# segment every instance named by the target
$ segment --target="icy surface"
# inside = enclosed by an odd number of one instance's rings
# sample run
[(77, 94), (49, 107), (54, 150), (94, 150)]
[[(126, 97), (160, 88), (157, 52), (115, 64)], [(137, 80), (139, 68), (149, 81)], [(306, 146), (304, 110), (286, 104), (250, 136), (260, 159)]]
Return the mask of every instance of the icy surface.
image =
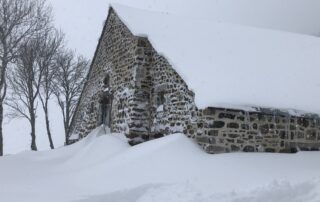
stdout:
[(320, 38), (310, 36), (230, 24), (219, 23), (182, 18), (172, 15), (135, 9), (115, 4), (113, 7), (134, 34), (142, 36), (148, 36), (157, 51), (167, 57), (173, 66), (186, 81), (189, 86), (196, 93), (196, 104), (201, 108), (223, 104), (234, 105), (271, 107), (283, 109), (295, 109), (310, 112), (320, 113), (320, 93), (320, 83), (318, 77), (320, 70)]
[(28, 152), (0, 158), (0, 201), (9, 202), (58, 202), (164, 202), (211, 202), (215, 201), (224, 202), (320, 202), (320, 152), (303, 152), (295, 154), (237, 153), (232, 154), (210, 155), (205, 153), (191, 140), (180, 133), (131, 147), (127, 143), (126, 137), (120, 134), (105, 134), (104, 128), (99, 127), (83, 140), (73, 145), (55, 150), (43, 152)]

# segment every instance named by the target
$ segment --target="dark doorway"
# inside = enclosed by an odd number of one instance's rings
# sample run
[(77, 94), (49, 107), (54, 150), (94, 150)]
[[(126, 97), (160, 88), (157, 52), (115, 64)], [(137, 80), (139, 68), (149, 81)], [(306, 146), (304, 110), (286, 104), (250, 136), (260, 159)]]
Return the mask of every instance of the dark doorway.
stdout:
[(103, 97), (100, 102), (101, 111), (100, 124), (103, 124), (111, 128), (111, 118), (112, 102), (112, 96), (108, 95), (107, 95)]

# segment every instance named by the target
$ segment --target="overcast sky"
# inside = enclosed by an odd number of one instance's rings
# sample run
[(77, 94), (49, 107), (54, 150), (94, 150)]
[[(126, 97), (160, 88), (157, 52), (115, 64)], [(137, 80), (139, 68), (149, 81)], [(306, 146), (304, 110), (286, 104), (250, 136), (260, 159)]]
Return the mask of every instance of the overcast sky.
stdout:
[(55, 19), (56, 25), (62, 29), (67, 35), (70, 47), (90, 58), (92, 57), (99, 37), (101, 33), (103, 23), (107, 16), (108, 7), (110, 3), (118, 3), (135, 7), (153, 10), (158, 10), (185, 16), (190, 16), (196, 18), (209, 19), (218, 21), (236, 23), (254, 26), (276, 29), (314, 35), (319, 35), (320, 31), (320, 0), (133, 0), (60, 0), (49, 0), (54, 8)]

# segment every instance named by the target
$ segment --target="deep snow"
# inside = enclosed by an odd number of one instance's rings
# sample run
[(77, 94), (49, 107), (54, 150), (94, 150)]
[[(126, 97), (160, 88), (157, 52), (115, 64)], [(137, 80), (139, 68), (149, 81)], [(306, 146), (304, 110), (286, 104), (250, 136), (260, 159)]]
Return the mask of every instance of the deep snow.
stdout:
[(315, 202), (320, 201), (320, 152), (303, 152), (296, 154), (239, 153), (214, 155), (206, 154), (191, 140), (181, 134), (177, 134), (169, 136), (132, 147), (128, 145), (124, 136), (120, 134), (104, 134), (104, 128), (100, 127), (94, 131), (85, 139), (73, 145), (52, 151), (38, 152), (28, 152), (0, 158), (0, 201), (11, 202), (52, 202), (134, 202), (164, 202), (214, 201), (225, 202)]

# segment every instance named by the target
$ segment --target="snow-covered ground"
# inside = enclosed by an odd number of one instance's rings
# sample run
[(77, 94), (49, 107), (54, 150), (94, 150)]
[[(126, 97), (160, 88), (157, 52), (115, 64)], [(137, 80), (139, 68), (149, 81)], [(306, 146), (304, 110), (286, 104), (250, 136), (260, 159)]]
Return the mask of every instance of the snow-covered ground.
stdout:
[(91, 133), (87, 138), (73, 145), (52, 151), (36, 152), (27, 152), (0, 158), (0, 201), (7, 202), (59, 202), (153, 202), (192, 202), (211, 202), (215, 201), (222, 202), (314, 202), (320, 201), (320, 152), (302, 152), (294, 154), (240, 153), (213, 155), (206, 154), (192, 141), (181, 134), (177, 134), (169, 136), (132, 147), (128, 145), (123, 135), (119, 134), (105, 135), (101, 127)]

